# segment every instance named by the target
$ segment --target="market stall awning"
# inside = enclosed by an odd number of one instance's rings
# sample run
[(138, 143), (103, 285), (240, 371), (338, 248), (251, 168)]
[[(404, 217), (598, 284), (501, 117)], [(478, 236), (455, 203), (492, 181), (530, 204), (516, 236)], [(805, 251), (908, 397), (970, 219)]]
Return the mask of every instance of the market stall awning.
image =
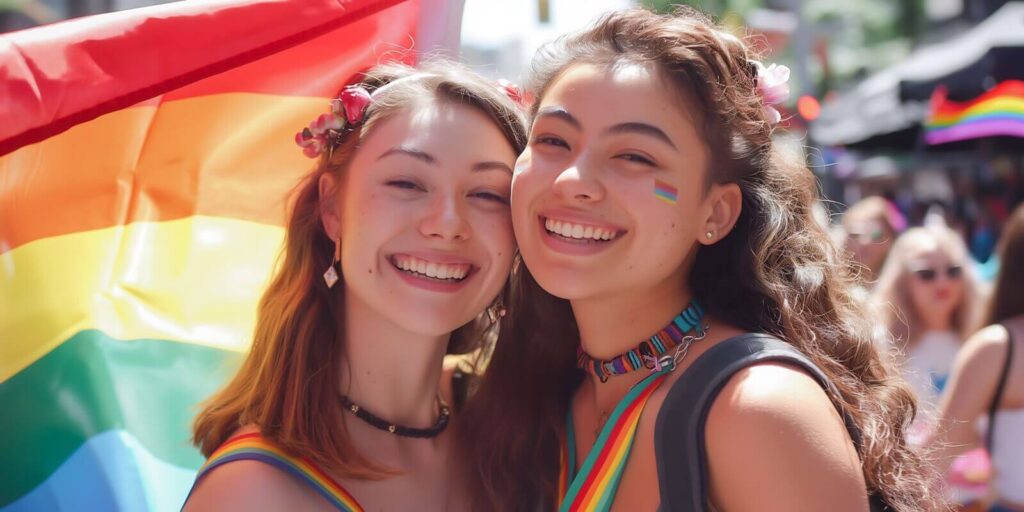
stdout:
[[(998, 80), (1024, 77), (1024, 64), (1014, 58), (1016, 49), (1024, 48), (1024, 1), (1009, 2), (984, 21), (962, 34), (943, 42), (920, 47), (900, 63), (876, 73), (833, 101), (823, 105), (821, 115), (811, 126), (811, 135), (817, 142), (827, 145), (843, 145), (860, 144), (873, 138), (902, 131), (919, 129), (928, 112), (928, 98), (935, 87), (960, 74), (969, 74), (980, 90), (986, 76), (994, 76)], [(1005, 65), (996, 62), (999, 55), (1015, 61)]]

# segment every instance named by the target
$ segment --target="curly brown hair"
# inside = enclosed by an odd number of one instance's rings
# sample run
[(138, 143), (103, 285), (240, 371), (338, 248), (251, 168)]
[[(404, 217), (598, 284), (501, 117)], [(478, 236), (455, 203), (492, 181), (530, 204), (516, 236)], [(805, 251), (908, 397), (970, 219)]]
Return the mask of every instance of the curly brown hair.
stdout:
[[(833, 245), (824, 229), (813, 218), (812, 207), (817, 198), (816, 181), (804, 162), (778, 152), (771, 138), (772, 127), (756, 89), (756, 71), (750, 63), (757, 57), (750, 47), (693, 9), (682, 8), (671, 14), (656, 14), (640, 8), (609, 13), (588, 30), (566, 36), (541, 49), (533, 60), (535, 110), (549, 88), (567, 69), (578, 63), (607, 66), (632, 63), (652, 65), (678, 92), (682, 101), (697, 107), (697, 123), (711, 155), (707, 185), (736, 182), (742, 191), (742, 211), (735, 227), (721, 242), (700, 248), (688, 284), (710, 315), (744, 330), (770, 333), (794, 345), (826, 373), (839, 391), (832, 401), (851, 417), (863, 440), (858, 448), (868, 492), (881, 496), (897, 511), (939, 509), (939, 499), (931, 489), (929, 467), (907, 443), (904, 434), (915, 414), (915, 398), (892, 367), (881, 357), (873, 341), (873, 326), (861, 303), (850, 294), (855, 285), (853, 264)], [(544, 292), (520, 260), (514, 267), (511, 308), (502, 322), (498, 344), (478, 392), (462, 415), (464, 459), (476, 510), (533, 510), (556, 502), (561, 435), (571, 396), (583, 377), (574, 360), (580, 338), (569, 303)]]

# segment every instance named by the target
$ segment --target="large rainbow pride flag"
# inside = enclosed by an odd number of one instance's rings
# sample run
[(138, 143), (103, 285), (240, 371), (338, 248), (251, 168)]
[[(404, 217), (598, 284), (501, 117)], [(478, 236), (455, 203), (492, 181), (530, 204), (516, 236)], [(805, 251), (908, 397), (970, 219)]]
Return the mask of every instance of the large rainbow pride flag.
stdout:
[(925, 138), (927, 143), (933, 145), (992, 136), (1003, 136), (1024, 137), (1024, 81), (1006, 80), (975, 99), (965, 102), (956, 102), (948, 99), (946, 90), (940, 86), (932, 95), (929, 114), (925, 123)]
[(294, 145), (293, 134), (327, 108), (327, 101), (360, 71), (385, 60), (415, 61), (410, 50), (457, 45), (462, 0), (220, 0), (176, 3), (90, 17), (0, 36), (0, 412), (0, 511), (73, 510), (179, 510), (202, 458), (188, 440), (197, 405), (231, 376), (250, 341), (258, 299), (281, 249), (287, 194), (312, 163)]

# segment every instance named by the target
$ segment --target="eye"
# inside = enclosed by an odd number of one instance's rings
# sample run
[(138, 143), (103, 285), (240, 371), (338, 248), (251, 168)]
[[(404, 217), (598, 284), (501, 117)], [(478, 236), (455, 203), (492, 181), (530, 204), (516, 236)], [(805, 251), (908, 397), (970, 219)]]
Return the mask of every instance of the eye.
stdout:
[(509, 200), (505, 197), (494, 192), (488, 191), (478, 191), (480, 192), (475, 192), (470, 196), (501, 204), (508, 204)]
[(549, 135), (543, 135), (535, 138), (533, 143), (544, 145), (559, 147), (567, 149), (570, 149), (569, 144), (562, 139), (558, 137)]
[(616, 156), (617, 158), (631, 162), (653, 167), (656, 166), (655, 162), (649, 158), (641, 154), (635, 153), (627, 153)]
[(424, 190), (424, 188), (417, 183), (409, 180), (390, 180), (385, 183), (387, 186), (405, 190)]

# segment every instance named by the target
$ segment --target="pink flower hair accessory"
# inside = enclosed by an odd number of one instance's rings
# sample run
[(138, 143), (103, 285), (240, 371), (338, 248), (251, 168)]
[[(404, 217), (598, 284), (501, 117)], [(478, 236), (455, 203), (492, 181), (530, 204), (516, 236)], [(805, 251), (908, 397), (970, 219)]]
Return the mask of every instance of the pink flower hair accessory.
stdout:
[(494, 82), (495, 87), (508, 96), (513, 101), (520, 106), (524, 106), (524, 96), (519, 86), (506, 79), (500, 79)]
[(766, 118), (772, 126), (781, 122), (781, 114), (774, 106), (784, 102), (790, 97), (790, 89), (788, 83), (790, 76), (790, 69), (783, 65), (771, 64), (766, 67), (759, 61), (750, 61), (756, 72), (755, 79), (757, 92), (764, 104), (763, 110)]
[(367, 109), (372, 100), (370, 93), (362, 85), (350, 85), (345, 87), (337, 99), (331, 100), (331, 112), (322, 114), (307, 127), (295, 135), (295, 143), (303, 149), (303, 154), (311, 158), (317, 158), (326, 150), (333, 147), (340, 137), (341, 130), (350, 130), (360, 125), (364, 120)]

